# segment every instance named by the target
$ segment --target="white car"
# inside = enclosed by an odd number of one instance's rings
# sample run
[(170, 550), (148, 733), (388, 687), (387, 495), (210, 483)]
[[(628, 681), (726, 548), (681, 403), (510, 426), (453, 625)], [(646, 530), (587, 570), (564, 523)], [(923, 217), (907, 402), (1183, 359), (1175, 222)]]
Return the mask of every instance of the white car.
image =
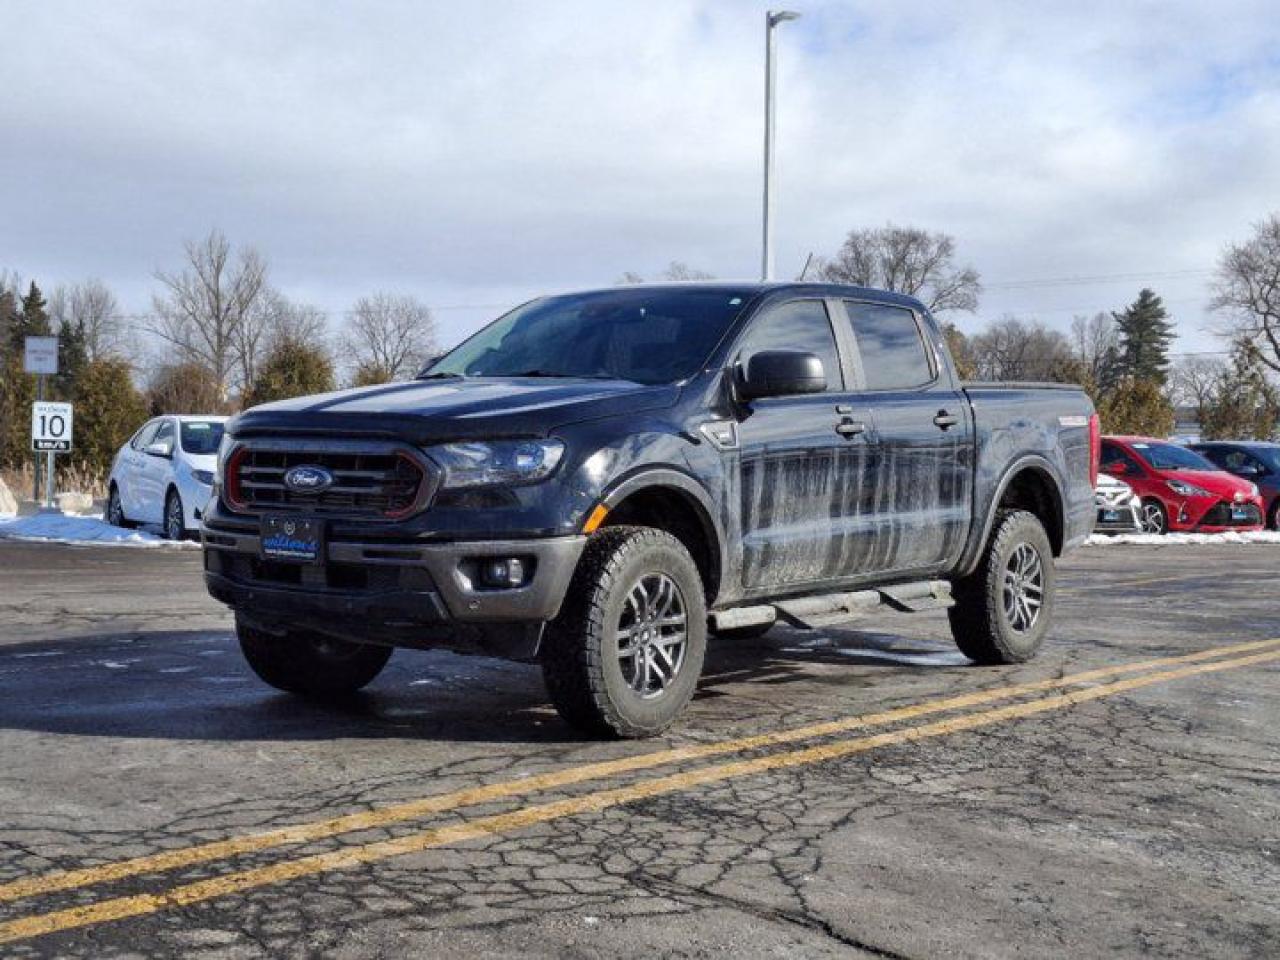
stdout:
[(1095, 533), (1136, 533), (1142, 530), (1141, 512), (1142, 501), (1128, 484), (1105, 473), (1099, 473), (1095, 490), (1095, 503), (1097, 510)]
[(223, 435), (226, 417), (165, 415), (147, 422), (116, 455), (110, 475), (106, 519), (115, 526), (130, 527), (143, 524), (159, 524), (167, 538), (177, 540), (199, 529), (202, 512), (211, 495), (218, 449)]

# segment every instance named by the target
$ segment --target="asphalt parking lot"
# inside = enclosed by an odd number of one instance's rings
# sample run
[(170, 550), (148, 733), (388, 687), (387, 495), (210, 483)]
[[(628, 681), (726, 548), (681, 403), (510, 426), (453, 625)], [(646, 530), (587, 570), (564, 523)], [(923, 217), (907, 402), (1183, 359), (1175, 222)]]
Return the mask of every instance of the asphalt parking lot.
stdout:
[(976, 668), (953, 650), (943, 615), (880, 616), (847, 628), (808, 633), (782, 629), (743, 647), (714, 643), (701, 689), (680, 727), (660, 742), (586, 742), (555, 717), (533, 666), (401, 650), (367, 693), (336, 707), (298, 702), (258, 684), (239, 657), (226, 613), (202, 593), (198, 553), (0, 543), (0, 956), (443, 956), (1166, 956), (1277, 957), (1280, 947), (1280, 606), (1275, 602), (1276, 547), (1087, 547), (1063, 563), (1057, 626), (1041, 657), (1024, 667)]

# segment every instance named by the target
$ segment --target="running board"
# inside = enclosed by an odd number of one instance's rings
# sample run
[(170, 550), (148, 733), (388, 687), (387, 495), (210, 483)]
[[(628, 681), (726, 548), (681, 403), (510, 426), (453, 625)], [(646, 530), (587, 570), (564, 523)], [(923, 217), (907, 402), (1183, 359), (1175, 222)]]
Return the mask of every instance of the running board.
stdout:
[(837, 593), (783, 600), (775, 603), (734, 608), (713, 613), (709, 618), (712, 630), (724, 630), (768, 624), (781, 621), (802, 629), (815, 629), (850, 621), (884, 607), (903, 612), (920, 612), (951, 607), (954, 603), (949, 581), (919, 581), (870, 590)]

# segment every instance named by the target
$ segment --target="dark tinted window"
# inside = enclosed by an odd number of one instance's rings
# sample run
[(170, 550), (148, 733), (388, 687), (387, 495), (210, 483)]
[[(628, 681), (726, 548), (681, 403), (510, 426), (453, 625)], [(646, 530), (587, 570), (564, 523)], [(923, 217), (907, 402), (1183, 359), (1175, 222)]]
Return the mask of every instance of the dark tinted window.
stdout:
[(908, 389), (928, 384), (934, 376), (927, 352), (912, 312), (903, 308), (859, 302), (846, 301), (845, 306), (850, 318), (862, 361), (867, 390)]
[(1220, 470), (1217, 466), (1190, 449), (1170, 443), (1151, 441), (1133, 443), (1133, 448), (1137, 455), (1143, 458), (1153, 467), (1158, 470), (1184, 470), (1214, 472)]
[(1137, 473), (1142, 473), (1139, 463), (1120, 447), (1112, 443), (1104, 442), (1102, 446), (1101, 457), (1101, 466), (1105, 469), (1116, 463), (1122, 463), (1128, 472)]
[(742, 310), (750, 290), (719, 286), (707, 288), (637, 287), (540, 299), (518, 308), (498, 320), (428, 367), (422, 376), (459, 375), (474, 377), (552, 376), (621, 379), (650, 384), (671, 383), (695, 374)]
[(827, 391), (839, 391), (844, 387), (837, 348), (825, 306), (820, 300), (798, 300), (771, 308), (754, 320), (739, 346), (738, 357), (744, 361), (753, 353), (770, 350), (793, 350), (814, 353), (822, 362), (827, 384)]
[(189, 454), (200, 455), (216, 454), (224, 432), (223, 422), (205, 421), (183, 421), (180, 425), (180, 437), (182, 449)]

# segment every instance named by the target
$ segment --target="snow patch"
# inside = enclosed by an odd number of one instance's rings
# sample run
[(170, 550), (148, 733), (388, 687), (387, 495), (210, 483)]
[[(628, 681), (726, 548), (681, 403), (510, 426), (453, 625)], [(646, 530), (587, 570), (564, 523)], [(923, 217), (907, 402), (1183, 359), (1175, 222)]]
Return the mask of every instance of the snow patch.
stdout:
[(55, 513), (18, 517), (0, 517), (0, 539), (56, 543), (135, 547), (146, 548), (200, 549), (200, 543), (193, 541), (169, 541), (156, 534), (143, 529), (125, 529), (106, 523), (100, 515), (86, 516), (73, 516)]
[(1163, 546), (1183, 546), (1190, 545), (1223, 544), (1252, 545), (1250, 544), (1280, 545), (1280, 531), (1249, 531), (1245, 532), (1229, 531), (1221, 533), (1172, 533), (1164, 535), (1146, 534), (1124, 534), (1112, 536), (1097, 534), (1091, 535), (1086, 542), (1088, 546), (1132, 545)]

